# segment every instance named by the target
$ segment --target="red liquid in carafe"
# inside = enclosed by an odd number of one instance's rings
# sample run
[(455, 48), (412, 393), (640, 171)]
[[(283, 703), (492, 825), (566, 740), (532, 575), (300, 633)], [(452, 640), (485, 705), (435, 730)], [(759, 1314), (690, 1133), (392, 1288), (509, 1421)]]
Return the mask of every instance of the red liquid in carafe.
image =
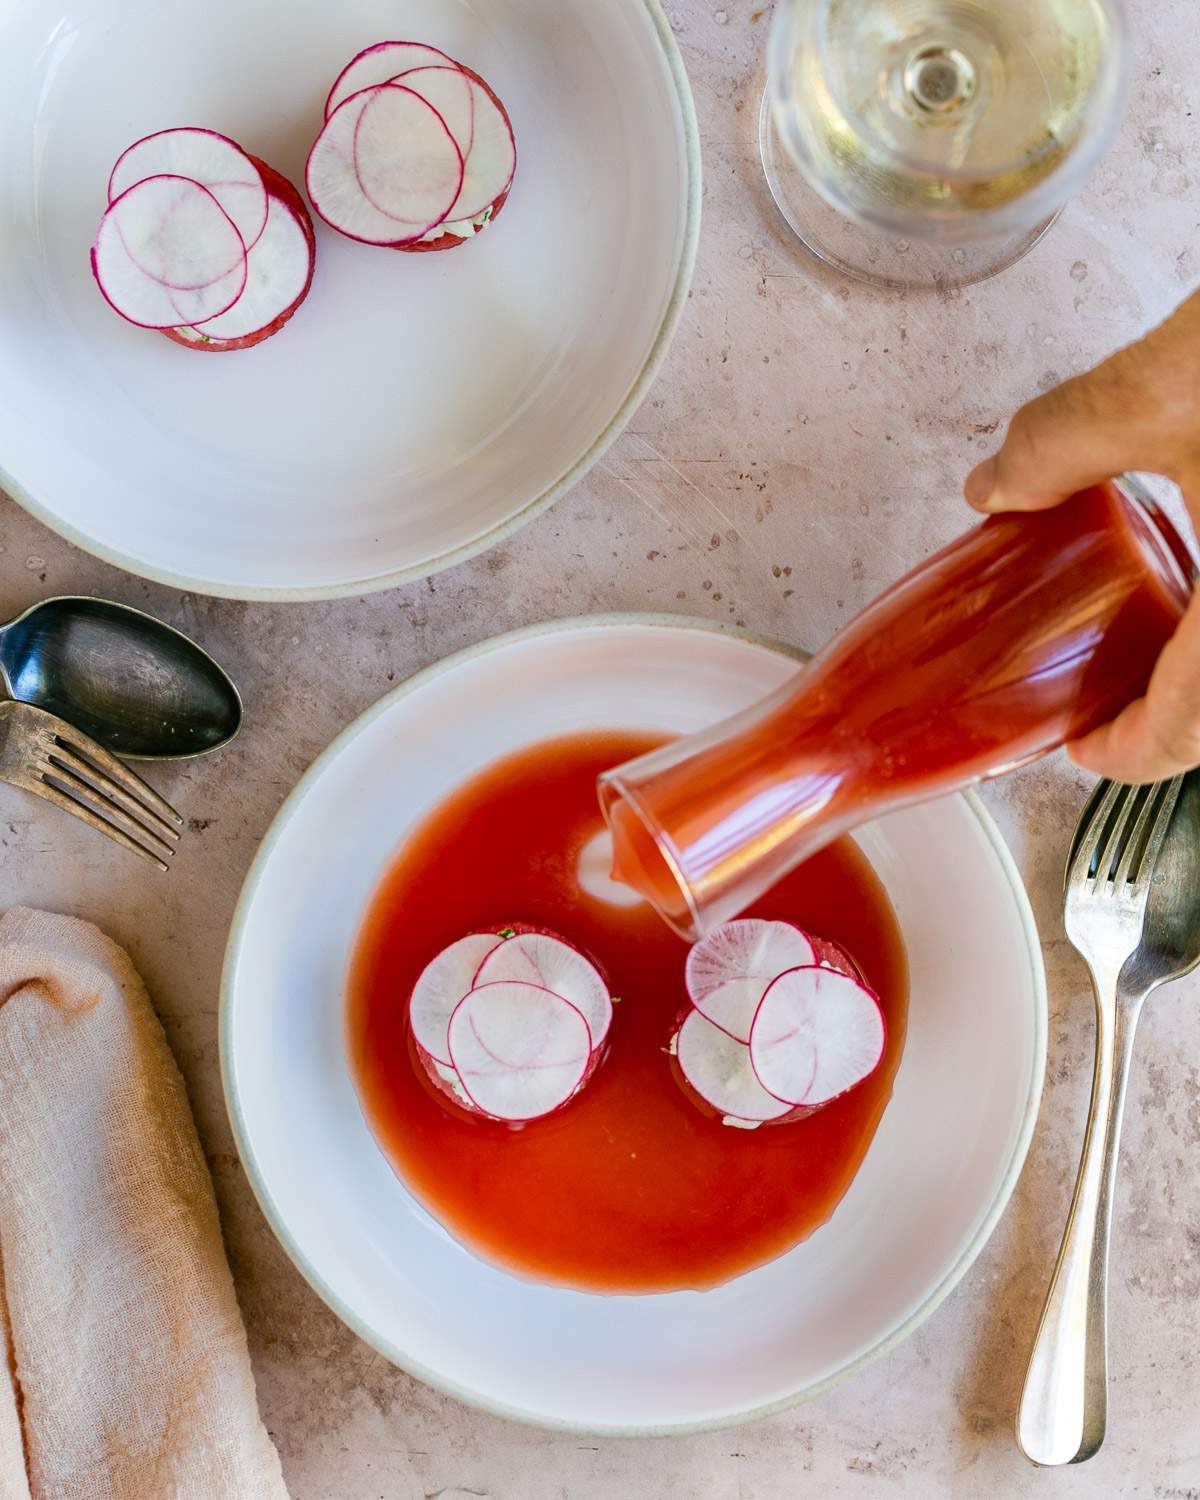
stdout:
[(859, 613), (782, 691), (733, 720), (678, 746), (676, 756), (616, 770), (613, 783), (600, 789), (612, 824), (616, 875), (652, 900), (682, 930), (698, 919), (724, 920), (822, 844), (871, 817), (1001, 772), (1082, 735), (1107, 720), (1144, 690), (1159, 652), (1175, 629), (1190, 596), (1190, 560), (1171, 526), (1103, 484), (1043, 513), (991, 517), (928, 560)]

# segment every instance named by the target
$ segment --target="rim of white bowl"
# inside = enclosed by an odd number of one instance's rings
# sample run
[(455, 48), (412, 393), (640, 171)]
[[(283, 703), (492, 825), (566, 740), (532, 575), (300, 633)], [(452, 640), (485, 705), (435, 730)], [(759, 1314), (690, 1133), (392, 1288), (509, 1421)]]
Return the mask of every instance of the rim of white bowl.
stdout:
[(487, 1413), (541, 1428), (591, 1436), (632, 1437), (681, 1436), (743, 1425), (811, 1400), (873, 1363), (913, 1333), (961, 1281), (990, 1238), (1015, 1189), (1031, 1143), (1043, 1090), (1047, 1051), (1048, 1005), (1040, 938), (1022, 877), (995, 823), (974, 791), (958, 794), (974, 814), (1011, 888), (1025, 939), (1034, 1008), (1034, 1048), (1021, 1122), (995, 1198), (953, 1265), (912, 1313), (879, 1341), (841, 1369), (770, 1402), (706, 1419), (646, 1425), (574, 1422), (500, 1402), (446, 1378), (364, 1323), (311, 1263), (290, 1232), (258, 1168), (250, 1143), (232, 1064), (233, 987), (248, 916), (274, 847), (316, 780), (350, 742), (393, 705), (457, 666), (520, 642), (559, 633), (634, 626), (703, 632), (734, 637), (799, 661), (810, 654), (751, 630), (687, 615), (630, 612), (578, 616), (517, 629), (454, 652), (397, 685), (343, 729), (298, 780), (267, 829), (247, 873), (235, 909), (224, 958), (219, 999), (219, 1054), (222, 1085), (231, 1125), (249, 1185), (274, 1235), (309, 1286), (348, 1328), (397, 1367), (436, 1390)]
[(588, 473), (620, 435), (647, 394), (669, 350), (687, 300), (698, 248), (701, 215), (702, 173), (699, 127), (691, 87), (681, 53), (660, 0), (639, 0), (654, 27), (668, 67), (680, 109), (683, 133), (685, 182), (685, 223), (671, 294), (646, 359), (609, 420), (587, 450), (549, 486), (527, 502), (516, 513), (471, 540), (416, 564), (363, 579), (295, 587), (284, 585), (249, 586), (199, 578), (152, 564), (100, 541), (50, 511), (0, 462), (0, 487), (24, 509), (53, 532), (93, 556), (136, 576), (204, 596), (248, 601), (295, 602), (364, 596), (437, 574), (496, 546), (550, 507)]

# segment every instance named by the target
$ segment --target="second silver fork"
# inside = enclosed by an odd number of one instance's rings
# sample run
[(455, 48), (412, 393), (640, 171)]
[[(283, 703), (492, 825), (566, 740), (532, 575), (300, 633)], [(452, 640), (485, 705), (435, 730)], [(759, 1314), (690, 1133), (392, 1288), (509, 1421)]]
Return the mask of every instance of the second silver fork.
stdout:
[(1033, 1348), (1018, 1415), (1016, 1436), (1027, 1457), (1044, 1466), (1079, 1462), (1093, 1455), (1104, 1439), (1107, 1415), (1107, 1268), (1112, 1205), (1124, 1101), (1136, 1025), (1146, 993), (1173, 973), (1143, 973), (1129, 961), (1142, 947), (1152, 883), (1184, 779), (1179, 778), (1147, 788), (1102, 783), (1081, 820), (1066, 875), (1064, 912), (1066, 933), (1091, 970), (1096, 1002), (1095, 1070), (1085, 1141), (1070, 1215)]

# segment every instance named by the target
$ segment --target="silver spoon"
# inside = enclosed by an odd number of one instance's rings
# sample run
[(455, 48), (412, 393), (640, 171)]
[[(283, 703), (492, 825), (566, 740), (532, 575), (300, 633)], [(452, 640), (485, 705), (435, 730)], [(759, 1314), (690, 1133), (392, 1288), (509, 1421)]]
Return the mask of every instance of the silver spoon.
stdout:
[(1071, 850), (1066, 883), (1067, 931), (1092, 970), (1097, 1006), (1096, 1070), (1083, 1153), (1069, 1219), (1033, 1348), (1017, 1419), (1017, 1439), (1026, 1456), (1042, 1466), (1076, 1463), (1091, 1457), (1104, 1441), (1107, 1417), (1107, 1263), (1121, 1123), (1136, 1026), (1145, 997), (1160, 985), (1188, 974), (1200, 961), (1200, 770), (1172, 782), (1138, 790), (1100, 783), (1083, 811)]
[(0, 628), (0, 694), (46, 709), (93, 737), (113, 753), (129, 759), (183, 758), (203, 754), (228, 742), (239, 730), (243, 708), (236, 687), (212, 658), (190, 639), (168, 625), (132, 607), (93, 598), (65, 596), (43, 600)]

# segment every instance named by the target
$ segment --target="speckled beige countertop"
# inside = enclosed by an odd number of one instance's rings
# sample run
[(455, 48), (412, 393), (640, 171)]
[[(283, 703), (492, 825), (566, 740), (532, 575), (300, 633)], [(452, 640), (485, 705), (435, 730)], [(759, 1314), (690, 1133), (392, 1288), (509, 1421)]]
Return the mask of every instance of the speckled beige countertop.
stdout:
[(958, 484), (1014, 406), (1143, 330), (1200, 281), (1200, 27), (1194, 0), (1136, 0), (1132, 109), (1115, 148), (1051, 236), (1003, 279), (948, 296), (879, 294), (822, 273), (788, 243), (765, 195), (753, 142), (766, 0), (671, 0), (672, 17), (696, 91), (705, 156), (704, 226), (693, 294), (663, 374), (616, 450), (573, 493), (499, 549), (434, 579), (358, 601), (263, 607), (182, 595), (117, 572), (58, 540), (0, 495), (0, 616), (53, 592), (95, 592), (147, 608), (200, 638), (243, 686), (248, 714), (241, 740), (220, 756), (153, 774), (191, 825), (174, 873), (164, 880), (37, 801), (0, 786), (0, 908), (18, 900), (92, 917), (128, 947), (151, 988), (184, 1071), (214, 1174), (268, 1422), (295, 1500), (460, 1500), (741, 1500), (898, 1495), (920, 1499), (1049, 1495), (1200, 1500), (1200, 1016), (1200, 979), (1161, 993), (1144, 1016), (1127, 1120), (1112, 1281), (1110, 1438), (1098, 1458), (1076, 1470), (1033, 1471), (1010, 1436), (1016, 1395), (1073, 1180), (1090, 1077), (1091, 1001), (1084, 970), (1062, 935), (1057, 902), (1061, 863), (1084, 783), (1061, 759), (1015, 776), (987, 793), (1028, 883), (1045, 942), (1051, 1006), (1049, 1082), (1028, 1167), (995, 1237), (957, 1291), (912, 1338), (857, 1378), (812, 1403), (743, 1429), (674, 1440), (602, 1441), (538, 1432), (473, 1412), (401, 1375), (339, 1324), (291, 1268), (253, 1201), (233, 1147), (218, 1080), (216, 1006), (222, 951), (235, 898), (256, 845), (287, 790), (333, 735), (396, 681), (452, 650), (514, 626), (597, 609), (702, 613), (815, 647), (884, 584), (966, 524)]

